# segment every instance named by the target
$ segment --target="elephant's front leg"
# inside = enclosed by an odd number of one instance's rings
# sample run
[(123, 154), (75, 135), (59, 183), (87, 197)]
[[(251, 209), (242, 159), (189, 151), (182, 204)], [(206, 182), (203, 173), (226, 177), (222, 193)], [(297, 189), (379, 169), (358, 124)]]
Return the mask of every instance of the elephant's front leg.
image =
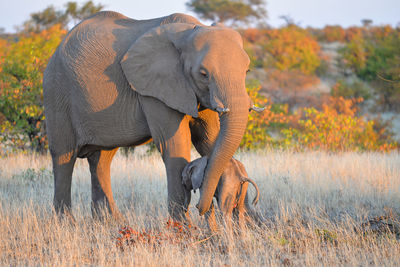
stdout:
[(171, 216), (174, 220), (190, 222), (189, 214), (186, 206), (191, 200), (186, 198), (190, 196), (182, 183), (182, 172), (184, 168), (190, 161), (191, 137), (190, 138), (189, 121), (190, 117), (168, 107), (160, 101), (156, 99), (148, 97), (143, 97), (141, 102), (151, 133), (153, 140), (161, 154), (166, 168), (168, 193), (168, 209)]
[(91, 154), (88, 158), (90, 169), (91, 175), (92, 197), (92, 211), (93, 217), (97, 218), (101, 218), (103, 208), (105, 208), (112, 214), (114, 218), (123, 219), (119, 212), (114, 202), (111, 185), (110, 168), (111, 162), (118, 148), (114, 149), (109, 151), (107, 150), (97, 151)]
[(157, 144), (158, 147), (165, 147), (161, 149), (164, 163), (166, 168), (167, 177), (168, 199), (168, 209), (171, 216), (174, 220), (190, 222), (188, 207), (190, 203), (190, 192), (188, 193), (182, 184), (182, 172), (184, 168), (190, 161), (190, 143), (189, 145), (182, 143), (178, 145), (175, 141), (183, 141), (188, 138), (182, 132), (173, 138), (181, 139), (183, 140), (167, 140), (164, 145), (163, 142)]

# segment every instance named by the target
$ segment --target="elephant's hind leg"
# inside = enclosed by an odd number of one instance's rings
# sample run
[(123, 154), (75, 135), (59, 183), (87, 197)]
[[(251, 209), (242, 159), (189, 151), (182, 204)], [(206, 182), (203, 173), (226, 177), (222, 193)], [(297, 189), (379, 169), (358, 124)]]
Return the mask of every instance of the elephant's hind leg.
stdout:
[(115, 217), (119, 219), (121, 216), (115, 204), (113, 197), (111, 185), (110, 168), (112, 160), (118, 148), (111, 150), (105, 150), (97, 151), (91, 154), (88, 158), (90, 169), (91, 175), (92, 197), (92, 213), (94, 218), (100, 218), (105, 208), (109, 212)]

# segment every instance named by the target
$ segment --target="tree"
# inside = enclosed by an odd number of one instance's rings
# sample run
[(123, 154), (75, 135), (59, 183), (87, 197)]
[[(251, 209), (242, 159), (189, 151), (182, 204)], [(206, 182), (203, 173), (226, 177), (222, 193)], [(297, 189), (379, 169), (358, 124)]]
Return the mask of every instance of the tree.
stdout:
[(297, 24), (295, 21), (290, 15), (282, 15), (278, 17), (283, 20), (284, 20), (286, 26), (299, 26), (300, 23), (298, 22)]
[(53, 5), (48, 6), (45, 10), (39, 12), (33, 13), (30, 16), (31, 18), (23, 24), (22, 31), (29, 32), (39, 32), (43, 30), (48, 29), (56, 24), (60, 24), (62, 28), (67, 29), (69, 23), (72, 22), (75, 24), (81, 20), (103, 9), (105, 7), (101, 4), (95, 5), (92, 1), (88, 1), (79, 7), (77, 2), (69, 2), (65, 4), (65, 9), (56, 9)]
[(0, 133), (0, 142), (5, 143), (14, 148), (18, 148), (23, 149), (28, 148), (41, 152), (45, 150), (46, 144), (43, 107), (42, 103), (43, 99), (42, 86), (43, 72), (49, 59), (62, 39), (66, 32), (58, 23), (47, 30), (20, 35), (17, 40), (0, 41)]
[(30, 15), (31, 19), (24, 24), (25, 28), (29, 31), (34, 31), (38, 32), (42, 30), (47, 29), (53, 26), (54, 25), (59, 24), (63, 26), (64, 28), (68, 23), (68, 15), (64, 12), (60, 10), (56, 10), (53, 6), (48, 6), (46, 9), (40, 12), (33, 13)]
[(48, 61), (65, 34), (69, 23), (72, 21), (76, 22), (102, 9), (102, 5), (95, 5), (91, 0), (79, 7), (76, 2), (68, 2), (64, 9), (57, 9), (51, 6), (42, 11), (31, 14), (30, 19), (24, 23), (21, 31), (12, 38), (0, 39), (0, 142), (4, 143), (13, 149), (30, 149), (43, 152), (47, 145), (44, 122), (42, 81), (43, 73)]
[(104, 6), (100, 4), (96, 5), (91, 1), (88, 1), (85, 3), (79, 8), (77, 3), (75, 2), (69, 2), (65, 5), (66, 7), (66, 14), (68, 14), (72, 20), (74, 24), (75, 24), (84, 19), (92, 15), (93, 14), (98, 12), (104, 8)]
[(341, 52), (347, 65), (354, 70), (358, 77), (367, 82), (371, 83), (378, 100), (377, 104), (384, 110), (400, 111), (400, 58), (400, 31), (387, 28), (383, 28), (379, 31), (373, 28), (369, 28), (363, 35), (357, 35), (352, 41), (347, 44)]
[(370, 27), (368, 26), (372, 25), (373, 21), (374, 20), (368, 19), (362, 19), (361, 22), (364, 27)]
[(246, 24), (253, 22), (259, 22), (265, 19), (267, 15), (265, 8), (265, 0), (190, 0), (185, 4), (189, 9), (197, 14), (204, 19), (227, 24), (236, 25), (240, 22)]
[(283, 71), (290, 70), (298, 70), (305, 74), (313, 74), (320, 63), (319, 53), (320, 49), (318, 42), (305, 30), (294, 25), (292, 25), (278, 29), (274, 29), (267, 31), (268, 41), (263, 45), (263, 49), (272, 56), (269, 61), (270, 67), (273, 67)]

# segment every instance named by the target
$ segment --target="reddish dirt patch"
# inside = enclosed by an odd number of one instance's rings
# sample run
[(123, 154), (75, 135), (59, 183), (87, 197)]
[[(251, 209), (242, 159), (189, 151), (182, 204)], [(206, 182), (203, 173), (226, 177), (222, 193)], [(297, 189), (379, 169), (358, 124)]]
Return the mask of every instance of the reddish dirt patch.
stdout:
[(128, 247), (133, 247), (139, 244), (146, 244), (154, 247), (163, 243), (176, 244), (180, 244), (190, 239), (188, 238), (193, 236), (192, 230), (194, 228), (190, 225), (183, 225), (182, 223), (168, 220), (165, 225), (165, 229), (161, 231), (145, 231), (147, 230), (137, 231), (129, 226), (122, 227), (119, 231), (119, 236), (117, 237), (116, 246), (122, 250)]

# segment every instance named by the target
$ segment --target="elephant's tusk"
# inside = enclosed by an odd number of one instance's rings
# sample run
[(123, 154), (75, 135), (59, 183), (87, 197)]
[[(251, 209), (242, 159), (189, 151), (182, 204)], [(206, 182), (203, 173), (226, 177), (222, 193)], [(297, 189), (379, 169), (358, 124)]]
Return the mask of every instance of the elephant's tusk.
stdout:
[(218, 107), (214, 110), (220, 114), (229, 112), (230, 111), (229, 108), (224, 108)]
[(254, 105), (248, 110), (251, 111), (253, 110), (257, 112), (261, 112), (265, 110), (265, 107), (258, 107)]

